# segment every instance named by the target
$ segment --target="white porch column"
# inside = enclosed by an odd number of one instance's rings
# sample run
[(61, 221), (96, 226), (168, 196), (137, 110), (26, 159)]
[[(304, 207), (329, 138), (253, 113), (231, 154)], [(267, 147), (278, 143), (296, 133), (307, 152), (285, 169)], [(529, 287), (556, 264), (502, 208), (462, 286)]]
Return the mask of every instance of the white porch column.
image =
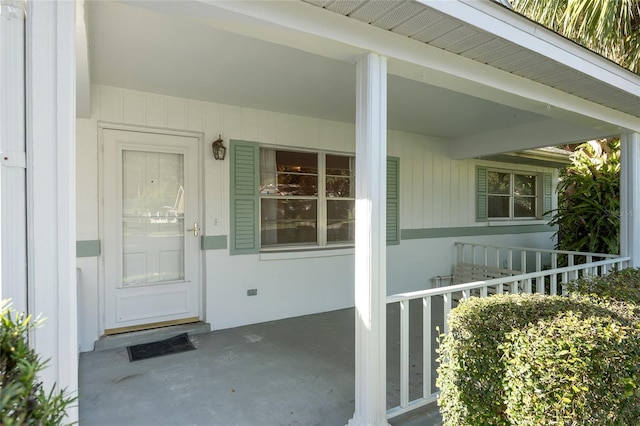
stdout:
[(25, 82), (24, 67), (25, 45), (24, 41), (25, 35), (24, 27), (25, 21), (24, 2), (20, 0), (0, 0), (0, 149), (1, 153), (0, 180), (0, 221), (1, 233), (0, 252), (1, 266), (0, 289), (0, 299), (10, 298), (16, 311), (27, 312), (27, 276), (26, 183), (25, 106)]
[[(35, 332), (31, 343), (44, 359), (52, 359), (40, 377), (48, 390), (56, 382), (58, 389), (66, 388), (70, 392), (77, 392), (78, 382), (77, 308), (75, 233), (75, 43), (75, 2), (70, 0), (28, 1), (26, 32), (27, 179), (29, 311), (47, 318), (43, 326)], [(77, 411), (73, 406), (68, 412), (68, 422), (77, 421)]]
[(361, 58), (357, 64), (356, 139), (356, 203), (355, 280), (356, 338), (355, 345), (355, 413), (348, 425), (387, 425), (386, 414), (386, 179), (387, 85), (386, 58), (371, 53)]
[(629, 133), (621, 135), (621, 166), (620, 181), (621, 187), (620, 248), (620, 255), (631, 257), (630, 266), (635, 268), (640, 267), (640, 133)]

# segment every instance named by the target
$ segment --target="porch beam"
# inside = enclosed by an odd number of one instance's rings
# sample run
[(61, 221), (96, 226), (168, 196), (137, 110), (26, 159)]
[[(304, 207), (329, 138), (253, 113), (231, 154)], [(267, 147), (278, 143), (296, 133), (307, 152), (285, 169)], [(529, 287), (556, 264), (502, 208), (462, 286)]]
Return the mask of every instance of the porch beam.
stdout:
[(629, 266), (635, 268), (640, 267), (640, 133), (628, 133), (621, 135), (621, 170), (620, 174), (621, 184), (620, 247), (620, 255), (631, 257)]
[(559, 145), (587, 140), (599, 139), (613, 136), (619, 134), (619, 129), (601, 128), (594, 128), (584, 125), (553, 119), (546, 119), (542, 121), (475, 134), (471, 137), (459, 138), (449, 145), (451, 158), (456, 159), (474, 158), (508, 152), (519, 151), (528, 149)]
[(355, 259), (355, 412), (349, 426), (365, 426), (387, 425), (386, 414), (386, 175), (387, 89), (386, 58), (370, 52), (358, 60), (356, 67), (356, 212)]

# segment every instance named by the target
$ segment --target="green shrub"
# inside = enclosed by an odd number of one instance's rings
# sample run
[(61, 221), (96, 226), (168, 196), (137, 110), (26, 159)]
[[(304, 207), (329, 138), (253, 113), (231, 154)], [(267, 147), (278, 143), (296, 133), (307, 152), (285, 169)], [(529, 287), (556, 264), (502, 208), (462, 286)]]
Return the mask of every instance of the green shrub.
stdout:
[[(519, 336), (526, 336), (532, 326), (563, 317), (568, 311), (597, 324), (611, 322), (619, 323), (616, 330), (633, 331), (629, 345), (634, 345), (636, 353), (640, 352), (635, 335), (635, 326), (638, 322), (635, 308), (632, 304), (578, 296), (570, 297), (535, 295), (500, 295), (482, 299), (472, 298), (462, 303), (452, 311), (449, 317), (450, 333), (441, 337), (439, 352), (437, 385), (440, 389), (439, 405), (445, 425), (501, 425), (520, 424), (510, 417), (516, 410), (514, 401), (528, 405), (530, 395), (517, 395), (521, 385), (510, 387), (506, 375), (525, 364), (524, 357), (520, 364), (509, 363), (509, 354), (516, 353)], [(592, 358), (594, 363), (584, 368), (597, 368), (603, 357), (611, 355), (595, 341), (586, 338), (578, 341), (576, 345), (594, 346)], [(536, 424), (553, 424), (552, 419), (542, 418)], [(572, 329), (556, 330), (569, 336)], [(614, 338), (624, 339), (626, 335), (613, 333)], [(525, 412), (536, 412), (537, 408), (533, 407)], [(623, 360), (622, 356), (613, 360)]]
[(640, 306), (640, 270), (631, 268), (613, 272), (608, 275), (600, 277), (589, 276), (570, 282), (566, 284), (568, 292), (576, 293), (588, 296), (593, 295), (607, 299), (614, 299), (633, 303)]
[[(560, 178), (556, 190), (558, 194), (558, 208), (554, 210), (552, 219), (548, 224), (558, 226), (556, 249), (563, 250), (615, 254), (619, 253), (620, 206), (620, 139), (605, 139), (603, 140), (586, 142), (578, 146), (571, 157), (572, 164), (565, 169), (560, 169)], [(560, 257), (559, 264), (566, 265), (566, 257)], [(580, 257), (579, 262), (585, 261)]]
[(639, 368), (640, 364), (640, 331), (629, 321), (589, 315), (579, 312), (567, 311), (532, 325), (525, 330), (508, 333), (505, 343), (500, 346), (505, 362), (505, 375), (503, 380), (506, 399), (506, 414), (511, 424), (529, 426), (544, 424), (566, 425), (577, 424), (602, 425), (637, 425), (640, 418)]
[(68, 396), (64, 391), (58, 392), (52, 389), (49, 393), (45, 392), (42, 385), (37, 378), (37, 374), (45, 368), (46, 364), (35, 351), (28, 346), (27, 339), (30, 332), (36, 327), (40, 325), (40, 321), (32, 321), (30, 316), (26, 317), (20, 313), (15, 313), (7, 301), (3, 301), (0, 309), (0, 424), (8, 426), (17, 425), (36, 425), (40, 426), (55, 425), (60, 425), (65, 417), (65, 408), (76, 399)]

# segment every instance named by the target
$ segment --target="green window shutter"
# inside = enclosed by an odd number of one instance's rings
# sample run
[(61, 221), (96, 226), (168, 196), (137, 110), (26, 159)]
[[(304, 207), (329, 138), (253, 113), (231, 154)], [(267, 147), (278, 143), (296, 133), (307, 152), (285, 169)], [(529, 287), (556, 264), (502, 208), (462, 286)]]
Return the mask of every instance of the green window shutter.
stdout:
[(488, 169), (485, 167), (476, 167), (476, 221), (488, 221)]
[(231, 220), (230, 251), (231, 255), (257, 253), (259, 248), (259, 241), (258, 237), (259, 229), (258, 225), (259, 203), (258, 191), (259, 183), (259, 148), (256, 142), (230, 141), (230, 165), (231, 169), (230, 188), (230, 216)]
[(400, 243), (399, 210), (399, 157), (387, 157), (387, 200), (386, 235), (387, 245), (397, 245)]
[(552, 175), (546, 172), (543, 176), (543, 217), (546, 219), (550, 219), (552, 215), (551, 211), (552, 209), (552, 196), (553, 192), (552, 187)]

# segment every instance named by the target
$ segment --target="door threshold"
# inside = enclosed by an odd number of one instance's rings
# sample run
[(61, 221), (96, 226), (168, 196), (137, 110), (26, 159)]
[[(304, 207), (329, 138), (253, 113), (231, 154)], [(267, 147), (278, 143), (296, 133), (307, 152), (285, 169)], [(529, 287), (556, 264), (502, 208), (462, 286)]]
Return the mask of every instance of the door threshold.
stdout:
[(102, 336), (99, 340), (95, 342), (94, 351), (99, 351), (119, 348), (123, 348), (129, 346), (163, 340), (186, 332), (190, 335), (209, 333), (211, 330), (210, 324), (199, 321), (197, 322), (191, 322), (187, 324), (167, 325), (150, 329), (139, 330), (135, 331), (123, 332), (116, 334)]
[(104, 335), (106, 336), (145, 330), (172, 326), (200, 322), (199, 317), (191, 317), (182, 319), (143, 324), (131, 326), (116, 328), (109, 329), (105, 329)]

